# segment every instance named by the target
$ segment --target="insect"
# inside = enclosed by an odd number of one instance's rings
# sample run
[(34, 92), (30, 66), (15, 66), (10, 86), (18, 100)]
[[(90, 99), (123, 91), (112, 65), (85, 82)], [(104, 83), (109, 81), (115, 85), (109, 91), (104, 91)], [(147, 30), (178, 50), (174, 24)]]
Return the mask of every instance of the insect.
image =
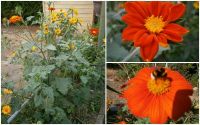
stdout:
[(167, 74), (165, 70), (165, 68), (158, 68), (154, 71), (152, 72), (154, 73), (152, 73), (155, 78), (162, 78), (167, 76)]

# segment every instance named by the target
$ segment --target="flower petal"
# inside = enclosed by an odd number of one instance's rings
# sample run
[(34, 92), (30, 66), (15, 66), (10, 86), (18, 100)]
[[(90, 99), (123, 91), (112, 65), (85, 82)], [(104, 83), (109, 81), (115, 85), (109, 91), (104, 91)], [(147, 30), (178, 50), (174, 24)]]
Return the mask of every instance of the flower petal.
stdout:
[(146, 61), (152, 61), (154, 57), (157, 53), (158, 49), (159, 45), (158, 47), (158, 42), (154, 39), (151, 44), (148, 45), (143, 47), (140, 47), (140, 54), (143, 60)]
[(149, 14), (145, 13), (145, 11), (141, 5), (144, 3), (137, 4), (139, 3), (137, 2), (126, 2), (125, 5), (125, 10), (129, 13), (137, 13), (143, 17), (144, 18), (148, 17), (148, 15)]
[(150, 120), (151, 123), (158, 124), (162, 124), (167, 122), (168, 118), (168, 117), (165, 111), (161, 101), (162, 101), (162, 96), (154, 96), (153, 101), (147, 105), (152, 105), (150, 106), (151, 108), (149, 112)]
[[(169, 92), (164, 95), (169, 99), (170, 97), (171, 99), (169, 100), (173, 100), (172, 102), (174, 103), (170, 104), (167, 105), (171, 105), (170, 108), (171, 108), (170, 112), (168, 112), (170, 118), (174, 119), (172, 120), (176, 120), (180, 117), (191, 108), (191, 101), (189, 97), (190, 96), (191, 96), (193, 92), (192, 87), (192, 86), (179, 72), (173, 71), (167, 69), (167, 75), (171, 80), (171, 86)], [(170, 109), (165, 109), (168, 110)]]
[(165, 48), (168, 47), (168, 43), (166, 38), (165, 37), (162, 33), (161, 33), (157, 35), (157, 38), (160, 46), (165, 47)]
[(134, 26), (142, 26), (143, 28), (144, 23), (144, 19), (143, 21), (138, 19), (141, 19), (139, 18), (135, 18), (133, 15), (129, 14), (124, 14), (126, 15), (122, 16), (122, 19), (126, 24)]
[(125, 28), (122, 33), (122, 40), (125, 41), (132, 41), (134, 37), (134, 35), (137, 31), (138, 32), (139, 29), (137, 28), (131, 27), (129, 26)]
[(184, 35), (189, 32), (188, 30), (181, 26), (177, 24), (173, 23), (169, 24), (165, 27), (165, 29), (172, 30), (179, 33), (179, 34)]
[(174, 5), (170, 2), (163, 2), (165, 3), (161, 3), (163, 4), (162, 9), (160, 15), (161, 16), (163, 17), (163, 20), (167, 20), (167, 19), (169, 15), (170, 9), (168, 8), (170, 8)]
[(135, 47), (142, 46), (143, 46), (143, 45), (146, 41), (146, 40), (148, 37), (149, 36), (148, 33), (144, 33), (137, 41), (134, 41), (134, 45)]
[(172, 30), (166, 29), (164, 29), (162, 33), (164, 34), (166, 38), (174, 42), (181, 42), (183, 40), (182, 35), (181, 35), (177, 32)]
[(158, 13), (160, 12), (158, 12), (160, 4), (160, 2), (158, 1), (151, 1), (150, 3), (150, 7), (152, 15), (157, 16), (158, 16)]
[(168, 20), (170, 21), (174, 21), (178, 19), (183, 16), (184, 12), (185, 14), (186, 6), (182, 3), (178, 4), (177, 4), (172, 7), (170, 13), (169, 12), (169, 16)]
[(147, 30), (145, 29), (141, 29), (137, 31), (134, 35), (134, 41), (138, 41), (142, 36), (143, 34), (147, 32)]

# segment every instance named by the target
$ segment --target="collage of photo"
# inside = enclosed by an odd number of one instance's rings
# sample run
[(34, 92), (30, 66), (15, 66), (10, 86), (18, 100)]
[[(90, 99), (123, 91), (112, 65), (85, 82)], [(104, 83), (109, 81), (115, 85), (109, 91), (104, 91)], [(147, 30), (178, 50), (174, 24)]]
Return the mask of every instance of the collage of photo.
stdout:
[(1, 123), (4, 124), (200, 124), (199, 119), (199, 52), (199, 1), (104, 1), (86, 1), (82, 0), (62, 1), (1, 1)]

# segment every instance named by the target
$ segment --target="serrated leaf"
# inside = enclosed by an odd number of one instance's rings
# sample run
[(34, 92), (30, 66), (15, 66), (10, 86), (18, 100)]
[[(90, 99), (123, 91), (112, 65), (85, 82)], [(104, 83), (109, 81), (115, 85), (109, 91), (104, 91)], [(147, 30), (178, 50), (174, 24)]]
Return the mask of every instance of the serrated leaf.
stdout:
[(55, 51), (56, 49), (56, 47), (54, 45), (50, 44), (48, 44), (45, 48), (49, 50), (51, 50)]
[(70, 89), (72, 85), (71, 86), (72, 80), (71, 78), (56, 78), (55, 81), (55, 85), (59, 92), (60, 92), (65, 95), (65, 93), (66, 95), (69, 89)]

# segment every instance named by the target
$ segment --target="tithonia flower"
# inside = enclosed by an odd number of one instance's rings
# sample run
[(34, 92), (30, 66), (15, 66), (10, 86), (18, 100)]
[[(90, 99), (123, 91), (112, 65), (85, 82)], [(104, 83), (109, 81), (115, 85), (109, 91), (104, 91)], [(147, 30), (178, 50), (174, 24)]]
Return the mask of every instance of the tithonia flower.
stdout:
[(89, 30), (91, 35), (94, 36), (98, 36), (99, 30), (98, 28), (92, 28), (90, 29)]
[(18, 16), (12, 16), (9, 20), (10, 23), (16, 23), (22, 21), (22, 17)]
[(61, 33), (61, 32), (60, 28), (56, 28), (55, 30), (55, 34), (58, 35), (62, 34)]
[(76, 24), (78, 22), (78, 18), (74, 17), (73, 17), (69, 19), (69, 23), (72, 24)]
[(37, 48), (36, 46), (32, 46), (31, 51), (34, 52), (38, 49)]
[(127, 26), (123, 31), (122, 35), (122, 39), (125, 41), (130, 41), (134, 42), (134, 46), (136, 47), (140, 47), (140, 54), (143, 60), (146, 61), (152, 61), (158, 50), (159, 46), (160, 45), (164, 47), (168, 47), (168, 40), (178, 43), (182, 41), (183, 39), (183, 35), (184, 35), (189, 31), (180, 25), (173, 23), (177, 20), (184, 14), (186, 8), (184, 4), (183, 3), (175, 4), (174, 4), (170, 2), (165, 2), (153, 1), (151, 2), (126, 2), (125, 7), (126, 12), (127, 12), (122, 18), (122, 19), (127, 25)]
[(166, 68), (159, 68), (151, 67), (153, 68), (147, 67), (149, 68), (144, 68), (139, 71), (134, 78), (130, 79), (126, 84), (127, 84), (127, 88), (123, 91), (123, 93), (122, 97), (126, 99), (128, 107), (131, 113), (137, 117), (144, 118), (149, 118), (151, 123), (158, 123), (156, 124), (166, 123), (169, 118), (175, 120), (176, 120), (189, 110), (191, 106), (191, 101), (189, 97), (191, 94), (192, 96), (193, 89), (192, 91), (192, 86), (179, 72), (171, 70), (172, 69)]
[(48, 10), (53, 11), (56, 9), (53, 7), (49, 7)]
[(12, 94), (14, 92), (12, 90), (5, 88), (4, 90), (3, 88), (3, 93), (6, 94)]
[(49, 32), (48, 26), (49, 25), (45, 24), (43, 26), (43, 31), (46, 36)]
[(8, 105), (6, 105), (2, 107), (2, 113), (6, 115), (9, 115), (11, 112), (11, 107)]

